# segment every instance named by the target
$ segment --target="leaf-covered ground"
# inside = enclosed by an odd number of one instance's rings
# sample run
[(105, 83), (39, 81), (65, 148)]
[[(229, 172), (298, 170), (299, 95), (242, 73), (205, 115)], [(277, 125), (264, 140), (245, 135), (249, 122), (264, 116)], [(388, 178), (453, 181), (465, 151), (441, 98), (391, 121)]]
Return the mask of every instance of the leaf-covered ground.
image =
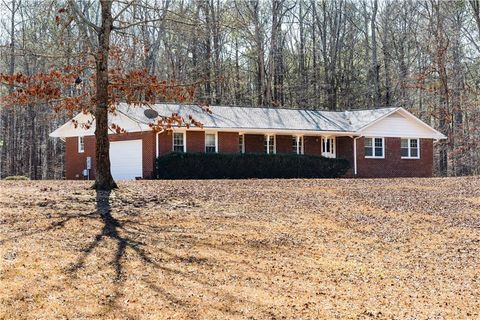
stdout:
[(120, 184), (120, 189), (109, 194), (88, 190), (88, 182), (0, 182), (0, 319), (350, 319), (479, 319), (480, 313), (480, 178), (447, 178), (443, 179), (190, 181), (140, 181)]

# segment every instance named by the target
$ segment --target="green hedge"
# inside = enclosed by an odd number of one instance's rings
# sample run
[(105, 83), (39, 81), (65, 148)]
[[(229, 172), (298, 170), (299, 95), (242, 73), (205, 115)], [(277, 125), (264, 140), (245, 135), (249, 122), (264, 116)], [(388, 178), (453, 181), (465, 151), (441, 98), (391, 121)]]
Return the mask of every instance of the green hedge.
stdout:
[(258, 178), (333, 178), (343, 176), (349, 168), (349, 164), (347, 160), (341, 159), (333, 159), (315, 156), (288, 154), (276, 154), (272, 155), (262, 154), (230, 154), (208, 153), (170, 153), (157, 159), (157, 178), (162, 179), (235, 179)]

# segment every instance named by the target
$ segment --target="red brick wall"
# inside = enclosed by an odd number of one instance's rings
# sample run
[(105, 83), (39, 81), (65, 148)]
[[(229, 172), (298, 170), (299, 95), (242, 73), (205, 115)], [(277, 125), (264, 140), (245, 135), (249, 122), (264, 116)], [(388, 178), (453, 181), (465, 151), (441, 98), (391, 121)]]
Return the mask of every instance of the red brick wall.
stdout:
[(186, 140), (187, 146), (187, 152), (205, 152), (205, 132), (203, 131), (187, 131), (186, 136), (187, 136)]
[(240, 152), (239, 147), (239, 134), (236, 132), (218, 132), (218, 144), (219, 152), (222, 153), (236, 153)]
[[(427, 177), (432, 176), (433, 160), (433, 139), (420, 139), (420, 159), (401, 159), (400, 152), (400, 138), (385, 138), (385, 159), (373, 159), (364, 157), (364, 138), (358, 138), (357, 143), (357, 177)], [(66, 146), (65, 163), (67, 179), (83, 179), (82, 171), (86, 168), (86, 157), (92, 157), (91, 179), (95, 179), (95, 136), (87, 136), (85, 140), (85, 149), (84, 153), (78, 153), (78, 137), (66, 138)], [(111, 141), (143, 139), (143, 172), (144, 178), (152, 178), (154, 173), (156, 150), (155, 142), (156, 136), (154, 132), (145, 132), (141, 133), (130, 133), (114, 135), (109, 135)], [(337, 158), (347, 159), (351, 163), (352, 170), (345, 175), (350, 177), (353, 172), (353, 139), (349, 137), (336, 137), (336, 150)], [(234, 153), (238, 152), (238, 133), (226, 132), (218, 132), (219, 152), (225, 153), (230, 152)], [(187, 152), (204, 152), (205, 141), (203, 132), (190, 130), (187, 134)], [(264, 153), (264, 135), (245, 134), (245, 151), (253, 153)], [(321, 155), (321, 148), (320, 137), (306, 136), (304, 140), (304, 149), (306, 155)], [(166, 132), (159, 135), (159, 154), (163, 155), (172, 151), (172, 134)], [(290, 153), (292, 148), (292, 136), (276, 136), (277, 153)]]
[(433, 160), (433, 139), (420, 139), (420, 159), (401, 159), (400, 138), (385, 138), (385, 159), (365, 158), (364, 151), (364, 137), (357, 139), (357, 177), (428, 177), (432, 176)]
[(159, 147), (158, 145), (159, 151), (159, 155), (164, 155), (171, 152), (173, 148), (173, 136), (172, 132), (164, 132), (159, 134), (158, 141)]
[(248, 153), (264, 153), (264, 135), (262, 135), (244, 134), (245, 144), (245, 152)]
[(94, 175), (95, 157), (95, 140), (94, 136), (88, 136), (84, 138), (84, 153), (78, 153), (78, 137), (72, 137), (66, 138), (65, 144), (65, 178), (71, 180), (78, 180), (83, 179), (83, 170), (86, 169), (86, 158), (91, 156), (92, 160), (92, 169), (90, 173), (90, 178), (94, 180), (95, 174)]
[(276, 138), (276, 153), (282, 154), (291, 153), (292, 153), (292, 136), (286, 135), (277, 135)]
[[(90, 172), (90, 180), (95, 178), (95, 136), (86, 136), (84, 142), (84, 153), (78, 153), (78, 137), (66, 138), (66, 154), (65, 158), (66, 170), (66, 179), (83, 179), (83, 171), (86, 167), (86, 159), (88, 156), (92, 157), (92, 169)], [(116, 141), (135, 140), (142, 139), (143, 151), (143, 178), (153, 178), (155, 161), (155, 133), (151, 132), (139, 132), (137, 133), (129, 133), (109, 135), (109, 140), (113, 142)]]
[(336, 153), (336, 157), (341, 159), (345, 159), (349, 161), (350, 167), (350, 168), (345, 175), (345, 177), (353, 177), (353, 168), (354, 164), (353, 149), (353, 138), (347, 137), (336, 137), (335, 141)]
[(321, 140), (320, 136), (305, 136), (304, 139), (304, 154), (307, 155), (313, 155), (320, 156), (321, 154)]

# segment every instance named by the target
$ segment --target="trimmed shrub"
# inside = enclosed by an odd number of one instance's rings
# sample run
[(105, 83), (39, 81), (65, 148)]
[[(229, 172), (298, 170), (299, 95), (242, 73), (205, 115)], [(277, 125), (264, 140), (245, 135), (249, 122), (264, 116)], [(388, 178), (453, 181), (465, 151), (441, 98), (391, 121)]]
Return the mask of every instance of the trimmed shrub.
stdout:
[(3, 179), (4, 180), (16, 181), (25, 180), (30, 180), (30, 178), (25, 176), (8, 176)]
[(334, 178), (343, 176), (349, 168), (349, 164), (347, 160), (341, 159), (335, 159), (313, 156), (290, 154), (234, 154), (208, 153), (171, 153), (157, 158), (157, 179), (235, 179), (258, 178)]

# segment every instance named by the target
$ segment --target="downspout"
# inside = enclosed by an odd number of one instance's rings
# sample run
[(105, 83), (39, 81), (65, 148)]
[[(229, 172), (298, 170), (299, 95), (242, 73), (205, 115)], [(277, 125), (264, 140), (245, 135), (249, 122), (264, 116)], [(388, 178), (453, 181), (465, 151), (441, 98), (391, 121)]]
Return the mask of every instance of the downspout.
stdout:
[(159, 154), (159, 133), (161, 132), (157, 132), (156, 135), (156, 158), (158, 158)]
[(156, 155), (154, 163), (155, 173), (155, 178), (158, 178), (158, 174), (157, 161), (159, 154), (159, 136), (160, 132), (157, 132), (156, 135)]
[(362, 137), (360, 136), (353, 138), (354, 142), (354, 177), (358, 176), (357, 175), (357, 142), (356, 144), (357, 140), (358, 139)]

